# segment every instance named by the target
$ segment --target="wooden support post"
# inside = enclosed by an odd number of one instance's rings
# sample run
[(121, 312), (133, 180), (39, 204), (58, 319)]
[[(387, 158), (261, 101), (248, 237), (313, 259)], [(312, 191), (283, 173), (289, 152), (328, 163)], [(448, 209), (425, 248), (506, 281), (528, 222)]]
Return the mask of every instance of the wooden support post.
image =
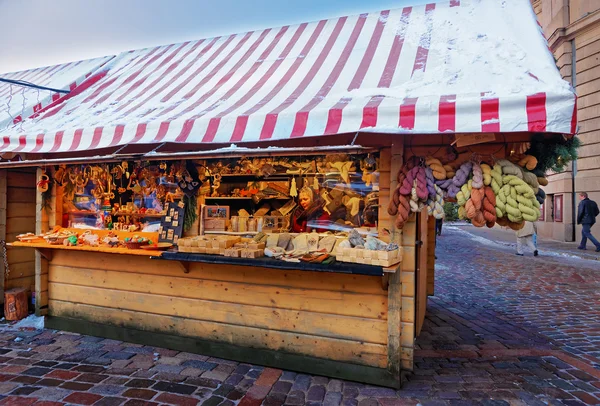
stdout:
[(417, 231), (419, 246), (417, 247), (418, 253), (417, 257), (418, 261), (416, 265), (416, 279), (417, 283), (416, 296), (416, 309), (415, 336), (419, 335), (425, 318), (427, 302), (427, 269), (428, 235), (428, 215), (426, 209), (417, 214), (418, 219), (417, 224)]
[[(6, 240), (7, 206), (7, 170), (0, 170), (0, 240)], [(0, 279), (0, 303), (4, 303), (4, 296), (6, 275), (6, 271), (3, 258), (0, 262), (0, 271), (2, 276)]]
[[(48, 256), (43, 256), (41, 250), (35, 250), (35, 315), (40, 316), (45, 315), (47, 304), (47, 286), (43, 286), (47, 284), (47, 280), (44, 276), (48, 274)], [(44, 212), (42, 198), (42, 194), (36, 189), (36, 234), (41, 234), (44, 230), (44, 222), (47, 221), (47, 217)], [(36, 179), (38, 179), (42, 173), (42, 169), (38, 168), (36, 172)]]
[(428, 216), (428, 226), (427, 230), (428, 234), (427, 241), (428, 241), (427, 254), (427, 296), (434, 296), (435, 278), (435, 253), (437, 244), (436, 231), (435, 225), (437, 220), (432, 216)]
[(400, 271), (392, 274), (385, 274), (389, 275), (388, 296), (388, 371), (392, 374), (393, 378), (397, 380), (399, 385), (401, 384), (401, 316), (402, 307), (401, 288)]
[(384, 274), (382, 277), (382, 288), (387, 291), (388, 291), (390, 279), (390, 273), (384, 273)]

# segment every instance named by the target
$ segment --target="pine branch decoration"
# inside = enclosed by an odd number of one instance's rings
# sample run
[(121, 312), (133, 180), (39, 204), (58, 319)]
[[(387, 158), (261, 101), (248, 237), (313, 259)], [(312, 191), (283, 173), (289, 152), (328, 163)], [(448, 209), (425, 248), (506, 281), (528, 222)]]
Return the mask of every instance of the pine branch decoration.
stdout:
[(197, 210), (197, 206), (198, 204), (196, 195), (190, 196), (184, 195), (183, 200), (185, 206), (184, 219), (184, 231), (189, 231), (192, 227), (198, 217)]
[(562, 172), (569, 163), (578, 157), (577, 151), (581, 144), (580, 140), (575, 136), (566, 140), (563, 136), (557, 136), (553, 138), (547, 139), (542, 134), (537, 134), (532, 137), (530, 147), (525, 154), (536, 156), (538, 163), (533, 173), (545, 174), (549, 170), (556, 172)]

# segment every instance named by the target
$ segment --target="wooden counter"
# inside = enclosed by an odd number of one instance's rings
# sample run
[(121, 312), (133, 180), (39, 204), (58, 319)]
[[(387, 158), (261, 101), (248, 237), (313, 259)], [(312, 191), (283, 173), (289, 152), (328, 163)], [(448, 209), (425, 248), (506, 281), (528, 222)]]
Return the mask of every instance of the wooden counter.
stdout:
[(234, 265), (276, 269), (285, 270), (292, 270), (350, 274), (359, 275), (384, 276), (384, 268), (388, 272), (394, 271), (378, 266), (341, 262), (334, 262), (330, 264), (326, 264), (305, 262), (289, 262), (277, 259), (266, 257), (252, 259), (242, 258), (228, 257), (217, 255), (173, 252), (164, 252), (159, 256), (153, 256), (152, 259), (161, 259), (165, 260), (176, 261), (187, 264), (193, 262), (212, 264)]
[(76, 250), (72, 248), (54, 250), (48, 269), (48, 327), (189, 351), (252, 363), (394, 387), (400, 386), (399, 374), (388, 371), (388, 292), (381, 276), (274, 269), (262, 267), (194, 262), (189, 263), (188, 273), (183, 273), (175, 261), (152, 260), (137, 253), (130, 255), (111, 255), (112, 251)]

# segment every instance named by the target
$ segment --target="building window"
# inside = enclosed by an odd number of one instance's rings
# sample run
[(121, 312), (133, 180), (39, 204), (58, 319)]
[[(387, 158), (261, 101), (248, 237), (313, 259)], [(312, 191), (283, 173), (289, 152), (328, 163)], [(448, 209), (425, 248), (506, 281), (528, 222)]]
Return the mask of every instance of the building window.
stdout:
[(545, 206), (547, 206), (545, 210), (545, 216), (547, 213), (548, 217), (548, 221), (550, 222), (554, 222), (555, 221), (554, 214), (554, 195), (548, 194), (546, 197), (545, 204), (546, 202)]
[(563, 195), (561, 194), (556, 194), (558, 195), (554, 195), (554, 211), (553, 215), (555, 223), (556, 222), (562, 222), (563, 220)]
[(545, 205), (543, 202), (540, 206), (540, 216), (538, 220), (539, 221), (545, 221)]

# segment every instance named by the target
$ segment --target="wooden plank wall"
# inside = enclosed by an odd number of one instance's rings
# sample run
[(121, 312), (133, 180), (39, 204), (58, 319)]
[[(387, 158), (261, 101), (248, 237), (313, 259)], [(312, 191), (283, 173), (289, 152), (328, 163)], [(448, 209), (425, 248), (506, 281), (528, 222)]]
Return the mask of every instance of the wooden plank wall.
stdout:
[(263, 348), (301, 354), (383, 368), (387, 367), (388, 297), (379, 277), (313, 272), (270, 270), (272, 269), (204, 264), (191, 264), (189, 273), (184, 274), (176, 264), (136, 256), (64, 251), (56, 250), (50, 263), (49, 282), (49, 315), (74, 318), (148, 331), (161, 332), (222, 342), (254, 348)]
[(403, 259), (401, 265), (401, 287), (402, 303), (401, 326), (401, 352), (402, 370), (413, 371), (413, 366), (415, 335), (415, 327), (416, 303), (415, 299), (416, 289), (416, 252), (415, 243), (417, 234), (416, 225), (416, 216), (413, 212), (410, 216), (402, 231), (402, 245)]
[[(16, 240), (16, 235), (27, 232), (35, 232), (36, 228), (36, 178), (35, 169), (10, 169), (7, 173), (7, 196), (6, 219), (6, 240), (10, 242)], [(27, 248), (18, 248), (8, 248), (8, 258), (10, 273), (6, 279), (5, 289), (20, 287), (31, 289), (35, 282), (35, 257), (34, 250)]]
[(435, 267), (436, 235), (435, 224), (436, 220), (433, 216), (428, 216), (427, 240), (428, 244), (427, 255), (427, 296), (434, 296), (435, 286)]

